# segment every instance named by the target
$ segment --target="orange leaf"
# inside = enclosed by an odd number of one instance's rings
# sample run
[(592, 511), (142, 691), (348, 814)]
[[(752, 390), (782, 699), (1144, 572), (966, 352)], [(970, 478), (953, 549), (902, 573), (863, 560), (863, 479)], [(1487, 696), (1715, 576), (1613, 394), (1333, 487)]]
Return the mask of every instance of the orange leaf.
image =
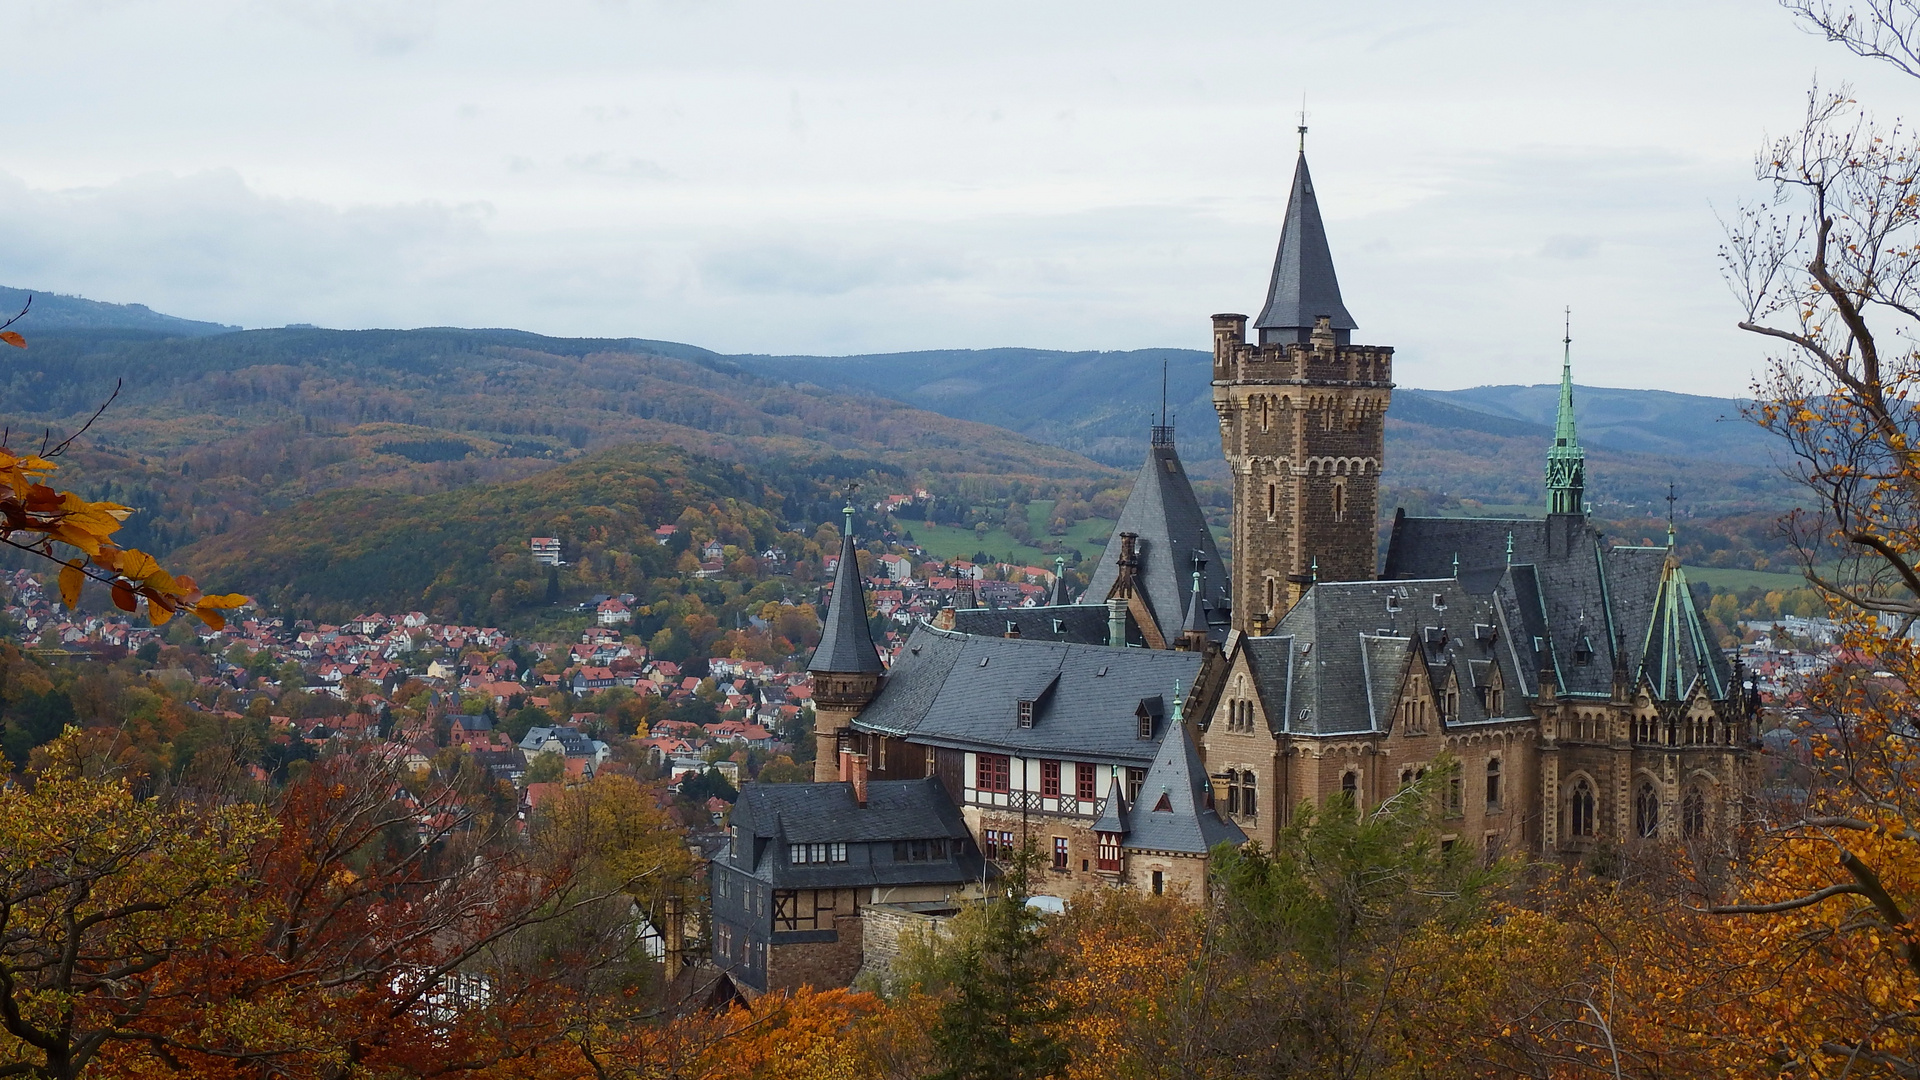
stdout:
[(128, 586), (121, 582), (116, 581), (111, 585), (112, 598), (116, 607), (128, 612), (137, 611), (137, 606), (133, 592)]
[(216, 610), (202, 606), (196, 606), (193, 610), (193, 614), (214, 631), (219, 631), (225, 628), (226, 621), (222, 615)]
[(8, 330), (6, 331), (0, 331), (0, 340), (10, 345), (20, 348), (26, 348), (26, 342), (23, 336), (16, 332)]
[(83, 560), (74, 559), (65, 564), (59, 574), (59, 585), (62, 601), (70, 610), (77, 606), (85, 576), (82, 569)]
[(172, 618), (174, 613), (172, 609), (162, 604), (150, 602), (147, 608), (148, 617), (151, 624), (156, 626), (165, 624)]

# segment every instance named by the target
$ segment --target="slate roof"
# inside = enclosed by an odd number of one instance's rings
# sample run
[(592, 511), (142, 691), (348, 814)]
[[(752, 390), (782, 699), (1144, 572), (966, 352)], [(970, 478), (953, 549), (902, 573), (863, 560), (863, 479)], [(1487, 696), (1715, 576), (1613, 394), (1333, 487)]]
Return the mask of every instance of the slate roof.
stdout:
[(1104, 645), (1109, 641), (1108, 614), (1105, 604), (1068, 604), (1026, 608), (971, 608), (955, 610), (953, 630), (961, 633), (988, 636), (1005, 636), (1010, 624), (1018, 627), (1022, 638)]
[(1103, 806), (1101, 814), (1092, 827), (1095, 832), (1101, 832), (1124, 835), (1128, 831), (1127, 816), (1127, 809), (1120, 777), (1117, 775), (1112, 778), (1107, 799)]
[(852, 524), (852, 512), (848, 510), (842, 537), (841, 550), (828, 612), (823, 620), (822, 637), (808, 666), (809, 672), (846, 673), (881, 673), (883, 669), (868, 621), (865, 592), (860, 577)]
[(1208, 775), (1184, 724), (1173, 723), (1163, 738), (1134, 804), (1126, 810), (1126, 835), (1123, 846), (1129, 849), (1164, 851), (1203, 855), (1219, 842), (1244, 843), (1247, 837), (1237, 825), (1220, 817), (1212, 805)]
[(1509, 691), (1517, 690), (1525, 655), (1513, 649), (1513, 633), (1501, 624), (1498, 603), (1493, 595), (1474, 595), (1458, 580), (1317, 583), (1281, 620), (1273, 636), (1240, 641), (1274, 730), (1307, 735), (1328, 735), (1383, 731), (1390, 727), (1393, 702), (1410, 661), (1425, 662), (1436, 682), (1444, 685), (1449, 672), (1459, 688), (1459, 713), (1448, 726), (1525, 718), (1529, 713), (1520, 693), (1507, 692), (1500, 715), (1489, 715), (1473, 687), (1485, 684), (1496, 665)]
[(1329, 316), (1339, 344), (1345, 344), (1349, 332), (1358, 326), (1342, 302), (1330, 250), (1304, 153), (1298, 159), (1266, 302), (1255, 324), (1262, 344), (1306, 340), (1318, 316)]
[[(1145, 701), (1158, 718), (1165, 715), (1164, 697), (1177, 682), (1190, 687), (1202, 666), (1203, 653), (969, 635), (936, 629), (922, 622), (911, 634), (877, 698), (854, 720), (855, 729), (898, 736), (916, 743), (1026, 756), (1146, 764), (1157, 750), (1161, 720), (1156, 720), (1154, 739), (1140, 740), (1136, 712)], [(1036, 701), (1033, 727), (1019, 727), (1017, 702)]]
[(1216, 638), (1224, 636), (1230, 599), (1226, 569), (1176, 450), (1169, 442), (1154, 441), (1081, 601), (1103, 604), (1118, 578), (1123, 532), (1136, 534), (1137, 586), (1164, 641), (1171, 643), (1180, 633), (1190, 599), (1194, 552), (1198, 551), (1206, 561), (1202, 584)]
[[(1537, 671), (1550, 668), (1561, 693), (1588, 696), (1610, 696), (1615, 668), (1632, 676), (1642, 669), (1667, 554), (1666, 548), (1613, 545), (1580, 515), (1552, 515), (1543, 519), (1420, 518), (1397, 514), (1394, 523), (1382, 578), (1392, 579), (1449, 577), (1457, 554), (1460, 580), (1472, 593), (1493, 594), (1522, 640), (1515, 645), (1527, 655), (1521, 673), (1525, 694), (1538, 694)], [(1700, 661), (1715, 672), (1715, 685), (1731, 687), (1730, 667), (1717, 649), (1709, 647)], [(1578, 657), (1590, 648), (1591, 658), (1582, 664)], [(1512, 559), (1505, 554), (1511, 537)]]
[[(983, 868), (964, 821), (937, 779), (869, 781), (867, 807), (857, 806), (851, 783), (745, 784), (729, 821), (745, 850), (737, 854), (730, 849), (723, 858), (732, 866), (780, 888), (815, 888), (878, 885), (956, 883), (979, 879)], [(946, 862), (861, 862), (794, 865), (788, 859), (784, 846), (791, 843), (832, 843), (865, 844), (936, 838), (963, 841), (963, 855)]]

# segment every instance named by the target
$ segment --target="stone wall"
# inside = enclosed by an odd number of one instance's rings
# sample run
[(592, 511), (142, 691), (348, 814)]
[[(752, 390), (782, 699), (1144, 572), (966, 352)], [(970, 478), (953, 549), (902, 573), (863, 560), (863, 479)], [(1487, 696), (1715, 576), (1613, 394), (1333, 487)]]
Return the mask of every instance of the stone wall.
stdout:
[(902, 904), (870, 904), (861, 908), (863, 957), (856, 980), (863, 985), (871, 983), (882, 988), (887, 988), (897, 962), (908, 942), (931, 943), (948, 936), (951, 916), (958, 913), (958, 906), (941, 903), (906, 903)]
[(859, 913), (838, 914), (833, 921), (837, 939), (829, 942), (809, 942), (769, 945), (767, 960), (767, 985), (769, 991), (792, 990), (806, 985), (822, 989), (850, 986), (861, 966), (863, 934), (862, 919)]

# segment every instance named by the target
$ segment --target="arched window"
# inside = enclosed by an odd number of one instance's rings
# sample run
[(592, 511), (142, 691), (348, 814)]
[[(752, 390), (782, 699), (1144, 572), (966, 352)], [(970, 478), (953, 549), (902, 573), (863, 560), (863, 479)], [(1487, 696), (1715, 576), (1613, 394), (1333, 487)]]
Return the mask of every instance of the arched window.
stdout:
[(1276, 514), (1277, 486), (1273, 483), (1268, 483), (1266, 490), (1266, 515), (1269, 520), (1273, 520)]
[(1341, 791), (1346, 796), (1350, 803), (1357, 805), (1357, 796), (1358, 774), (1350, 770), (1342, 774)]
[(1658, 830), (1660, 809), (1658, 796), (1651, 782), (1643, 782), (1637, 792), (1634, 805), (1635, 827), (1639, 837), (1652, 837)]
[(1704, 793), (1697, 787), (1689, 787), (1683, 797), (1681, 811), (1681, 822), (1684, 835), (1690, 839), (1702, 836), (1706, 830), (1706, 799)]
[(1497, 812), (1501, 807), (1502, 792), (1501, 787), (1501, 762), (1499, 758), (1493, 758), (1488, 761), (1486, 768), (1486, 807), (1489, 812)]
[(1274, 578), (1268, 576), (1265, 580), (1266, 606), (1269, 611), (1274, 609), (1276, 597), (1276, 582)]
[(1346, 509), (1345, 485), (1337, 483), (1332, 488), (1332, 507), (1333, 517), (1336, 522), (1344, 521)]
[(1595, 796), (1592, 786), (1586, 778), (1582, 777), (1575, 784), (1571, 798), (1571, 834), (1576, 837), (1592, 837), (1595, 833)]

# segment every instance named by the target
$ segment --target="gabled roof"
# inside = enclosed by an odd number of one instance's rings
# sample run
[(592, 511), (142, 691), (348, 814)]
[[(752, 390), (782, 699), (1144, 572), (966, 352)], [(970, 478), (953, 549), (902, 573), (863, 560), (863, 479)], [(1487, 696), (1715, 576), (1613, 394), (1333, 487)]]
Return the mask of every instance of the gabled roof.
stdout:
[[(1137, 709), (1163, 695), (1176, 681), (1191, 686), (1205, 658), (1202, 653), (966, 635), (921, 624), (912, 632), (878, 696), (854, 720), (855, 729), (892, 735), (917, 743), (1039, 757), (1145, 764), (1158, 748), (1159, 724), (1152, 739), (1139, 739)], [(1018, 726), (1019, 700), (1036, 700), (1032, 727)]]
[(1205, 561), (1203, 592), (1212, 612), (1224, 614), (1229, 604), (1227, 571), (1172, 441), (1154, 441), (1081, 601), (1086, 604), (1103, 604), (1119, 577), (1123, 532), (1136, 535), (1136, 590), (1142, 596), (1163, 640), (1170, 643), (1179, 636), (1190, 598), (1194, 555), (1197, 551)]
[[(981, 878), (985, 868), (960, 813), (936, 778), (898, 781), (869, 781), (867, 806), (858, 806), (850, 783), (744, 784), (729, 822), (740, 841), (741, 851), (729, 849), (723, 857), (728, 865), (780, 888), (827, 888), (925, 884), (956, 884)], [(907, 862), (855, 857), (844, 863), (791, 863), (784, 845), (798, 843), (885, 844), (894, 840), (956, 840), (957, 854), (945, 861)]]
[(847, 508), (841, 548), (829, 610), (823, 620), (822, 637), (808, 666), (808, 671), (843, 674), (880, 673), (884, 670), (868, 622), (865, 592), (858, 569), (857, 551), (853, 534), (853, 512)]
[[(1242, 642), (1267, 714), (1275, 728), (1312, 736), (1388, 730), (1395, 698), (1409, 663), (1417, 656), (1437, 683), (1452, 677), (1463, 690), (1452, 725), (1525, 718), (1529, 713), (1520, 693), (1506, 694), (1499, 715), (1490, 715), (1471, 687), (1486, 684), (1495, 665), (1507, 687), (1517, 687), (1522, 659), (1501, 624), (1495, 596), (1471, 593), (1461, 581), (1445, 580), (1317, 583), (1281, 620), (1274, 637), (1246, 639)], [(1486, 665), (1476, 681), (1474, 664)]]
[(1241, 845), (1248, 838), (1236, 824), (1221, 817), (1211, 804), (1208, 774), (1183, 722), (1170, 724), (1134, 804), (1126, 810), (1125, 848), (1175, 852), (1202, 855), (1222, 841)]
[(1306, 340), (1318, 317), (1328, 317), (1341, 342), (1357, 325), (1342, 301), (1328, 242), (1304, 153), (1298, 159), (1266, 302), (1254, 326), (1263, 332), (1260, 341)]

